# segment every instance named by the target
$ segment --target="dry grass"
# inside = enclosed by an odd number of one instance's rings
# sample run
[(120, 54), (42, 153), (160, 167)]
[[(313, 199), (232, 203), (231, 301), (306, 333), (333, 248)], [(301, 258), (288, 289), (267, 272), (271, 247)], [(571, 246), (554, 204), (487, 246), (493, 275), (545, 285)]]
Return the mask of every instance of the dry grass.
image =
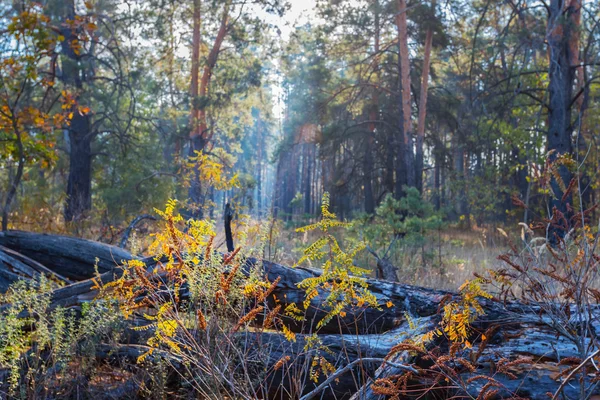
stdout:
[[(482, 273), (503, 264), (496, 258), (508, 249), (504, 239), (493, 229), (484, 229), (476, 227), (470, 230), (451, 228), (432, 233), (424, 249), (407, 246), (397, 245), (392, 255), (393, 264), (399, 267), (399, 278), (404, 283), (454, 291), (467, 279), (472, 278), (474, 272)], [(234, 233), (236, 245), (241, 244), (257, 249), (261, 247), (261, 236), (265, 236), (263, 255), (269, 260), (287, 265), (294, 265), (301, 255), (304, 248), (315, 240), (314, 233), (301, 234), (290, 228), (285, 228), (282, 221), (271, 222), (267, 220), (259, 221), (253, 219), (244, 221), (235, 221)], [(60, 223), (42, 212), (36, 220), (25, 218), (15, 220), (12, 228), (62, 234), (74, 234)], [(151, 235), (159, 228), (154, 221), (144, 221), (135, 230), (128, 244), (128, 249), (135, 253), (147, 255), (145, 251), (153, 239)], [(75, 232), (78, 236), (110, 243), (117, 244), (125, 227), (104, 226), (100, 229), (92, 229), (86, 224)], [(215, 242), (217, 248), (224, 250), (225, 240), (222, 219), (217, 216), (215, 222), (217, 234)], [(366, 251), (356, 260), (359, 266), (375, 271), (375, 259)], [(343, 231), (335, 233), (343, 238)], [(316, 269), (320, 265), (311, 265)]]
[[(416, 248), (408, 246), (397, 245), (392, 255), (393, 264), (399, 267), (399, 280), (404, 283), (446, 290), (455, 290), (468, 279), (472, 278), (474, 272), (483, 273), (490, 269), (495, 269), (504, 264), (496, 258), (507, 251), (508, 247), (504, 239), (496, 233), (490, 234), (490, 229), (479, 229), (463, 230), (455, 228), (450, 228), (431, 235), (425, 248)], [(298, 234), (292, 229), (282, 229), (272, 240), (276, 243), (271, 246), (276, 249), (272, 254), (273, 261), (292, 266), (300, 256), (304, 247), (316, 239), (309, 234)], [(356, 261), (359, 266), (375, 271), (376, 265), (375, 258), (365, 251)], [(311, 267), (318, 268), (318, 264)], [(376, 277), (374, 271), (371, 276)]]

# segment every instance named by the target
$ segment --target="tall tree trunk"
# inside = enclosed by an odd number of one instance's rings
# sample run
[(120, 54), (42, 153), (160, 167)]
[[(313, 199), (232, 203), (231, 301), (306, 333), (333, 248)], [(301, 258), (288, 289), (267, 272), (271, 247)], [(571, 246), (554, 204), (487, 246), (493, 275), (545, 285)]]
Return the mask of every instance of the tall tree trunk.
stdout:
[(311, 179), (312, 177), (312, 168), (313, 164), (312, 157), (312, 143), (308, 143), (304, 145), (306, 149), (305, 154), (305, 161), (306, 169), (305, 173), (306, 175), (304, 185), (304, 213), (308, 215), (311, 210), (311, 201), (312, 195), (311, 191), (312, 183)]
[(199, 100), (201, 103), (199, 109), (199, 122), (198, 133), (204, 137), (205, 141), (210, 140), (207, 124), (206, 99), (211, 78), (218, 59), (219, 54), (225, 37), (228, 31), (229, 11), (229, 1), (227, 1), (224, 6), (223, 14), (218, 32), (204, 68), (202, 77), (200, 82), (199, 95)]
[(91, 191), (92, 157), (91, 146), (93, 137), (90, 132), (91, 121), (88, 115), (80, 115), (76, 111), (69, 127), (69, 146), (70, 150), (69, 163), (69, 173), (67, 187), (67, 201), (65, 209), (65, 220), (68, 222), (82, 220), (85, 216), (86, 212), (91, 209)]
[[(575, 71), (573, 64), (578, 58), (577, 52), (578, 46), (573, 44), (576, 27), (571, 23), (570, 19), (574, 12), (578, 12), (577, 0), (573, 0), (567, 5), (563, 4), (563, 0), (550, 0), (549, 15), (547, 31), (547, 41), (549, 49), (549, 116), (547, 138), (547, 146), (550, 153), (550, 161), (555, 162), (561, 155), (573, 155), (572, 134), (573, 130), (571, 117)], [(572, 202), (572, 195), (564, 196), (564, 188), (569, 185), (572, 175), (566, 166), (559, 166), (560, 181), (552, 177), (551, 186), (555, 196), (550, 202), (550, 207), (565, 215), (568, 221), (570, 215), (568, 204)], [(551, 244), (556, 244), (558, 238), (564, 237), (566, 230), (557, 226), (553, 226), (549, 229), (548, 238)]]
[(466, 199), (465, 166), (465, 153), (463, 145), (460, 142), (457, 132), (453, 132), (452, 135), (451, 142), (453, 157), (453, 167), (454, 177), (457, 181), (456, 189), (452, 193), (452, 198), (450, 202), (455, 204), (454, 209), (458, 218), (465, 215), (467, 211), (466, 208)]
[[(190, 119), (190, 138), (189, 157), (194, 157), (197, 152), (201, 152), (206, 144), (200, 129), (200, 114), (199, 81), (199, 74), (201, 14), (201, 0), (193, 0), (193, 23), (192, 46), (192, 63), (190, 94), (192, 99)], [(188, 216), (198, 219), (202, 219), (203, 215), (202, 204), (202, 190), (200, 181), (199, 172), (196, 167), (193, 172), (193, 176), (191, 180), (188, 195), (190, 215)]]
[[(364, 147), (363, 177), (364, 201), (365, 213), (373, 214), (375, 209), (373, 193), (373, 145), (375, 133), (377, 125), (376, 121), (379, 121), (379, 97), (378, 88), (372, 87), (372, 102), (370, 111), (368, 117), (371, 122), (369, 124), (369, 134), (365, 142)], [(377, 82), (379, 82), (379, 63), (380, 41), (380, 33), (379, 0), (374, 0), (373, 4), (374, 8), (374, 21), (375, 25), (374, 40), (374, 55), (373, 69), (377, 78)]]
[(446, 185), (446, 178), (447, 174), (446, 161), (446, 147), (447, 141), (446, 134), (445, 132), (443, 136), (442, 149), (443, 153), (440, 155), (441, 159), (441, 169), (440, 174), (441, 176), (440, 181), (441, 179), (440, 202), (440, 206), (443, 207), (446, 205), (446, 192), (447, 194)]
[[(199, 80), (200, 33), (201, 21), (200, 9), (201, 5), (201, 0), (194, 0), (193, 11), (193, 32), (192, 55), (192, 76), (191, 89), (192, 103), (189, 156), (192, 157), (203, 151), (211, 138), (208, 127), (206, 110), (208, 90), (212, 74), (217, 62), (221, 47), (228, 30), (229, 2), (225, 4), (222, 18), (218, 33), (203, 70), (202, 76)], [(188, 195), (192, 217), (199, 219), (203, 217), (202, 207), (204, 202), (202, 188), (199, 179), (199, 171), (195, 169)]]
[(397, 9), (396, 22), (397, 28), (399, 49), (398, 66), (399, 77), (400, 113), (400, 134), (398, 150), (399, 150), (399, 156), (403, 161), (396, 164), (396, 197), (403, 197), (403, 185), (415, 186), (415, 176), (413, 144), (411, 130), (411, 106), (410, 83), (410, 66), (408, 44), (407, 17), (406, 18), (407, 4), (406, 0), (397, 0)]
[(383, 176), (385, 191), (390, 194), (394, 194), (394, 180), (395, 164), (394, 157), (397, 152), (397, 142), (392, 132), (387, 132), (386, 137), (386, 142), (384, 147), (385, 155), (385, 168)]
[(201, 0), (193, 0), (193, 29), (192, 40), (191, 79), (190, 94), (192, 99), (190, 119), (190, 138), (193, 139), (201, 133), (199, 130), (199, 110), (200, 106), (198, 97), (199, 93), (199, 70), (200, 48), (201, 11), (200, 13), (201, 4)]
[(436, 130), (439, 134), (434, 147), (434, 164), (435, 162), (434, 171), (434, 206), (436, 210), (440, 210), (442, 202), (442, 173), (443, 167), (445, 146), (444, 145), (444, 140), (445, 132), (441, 128), (441, 124), (438, 119)]
[(17, 122), (13, 118), (13, 127), (17, 140), (16, 142), (18, 151), (18, 157), (17, 170), (15, 175), (9, 174), (9, 186), (2, 211), (2, 231), (8, 230), (8, 216), (12, 202), (15, 197), (23, 175), (25, 160), (24, 148), (20, 131)]
[[(431, 50), (432, 46), (433, 32), (431, 28), (429, 28), (426, 34), (423, 63), (423, 67), (419, 103), (419, 108), (417, 132), (416, 153), (416, 164), (415, 168), (416, 172), (416, 187), (422, 194), (423, 188), (423, 180), (424, 158), (423, 151), (427, 101), (427, 96), (429, 79)], [(435, 1), (432, 6), (435, 7)]]
[(365, 150), (363, 168), (364, 169), (363, 174), (364, 202), (365, 212), (372, 214), (374, 213), (375, 209), (372, 185), (373, 177), (372, 170), (373, 172), (373, 165), (372, 144), (373, 138), (369, 136), (366, 140), (364, 147)]
[(263, 149), (265, 146), (264, 139), (264, 135), (262, 130), (263, 126), (260, 116), (260, 112), (259, 111), (257, 121), (257, 143), (258, 147), (257, 164), (256, 178), (257, 186), (257, 216), (259, 220), (262, 218), (263, 212), (263, 192), (263, 155)]
[[(89, 115), (85, 115), (75, 110), (68, 129), (69, 147), (69, 170), (67, 188), (67, 197), (64, 215), (67, 222), (77, 221), (82, 219), (91, 208), (92, 203), (91, 198), (92, 158), (91, 146), (94, 136)], [(71, 44), (78, 39), (73, 28), (65, 24), (61, 31), (64, 38), (61, 45), (63, 55), (62, 60), (62, 78), (66, 85), (75, 88), (79, 94), (83, 90), (81, 64), (79, 55), (75, 52)], [(75, 20), (75, 8), (74, 1), (70, 0), (65, 5), (64, 20)], [(78, 101), (82, 99), (78, 97)]]
[(441, 168), (440, 163), (441, 159), (440, 155), (436, 153), (435, 159), (434, 176), (434, 205), (435, 209), (439, 211), (441, 207), (441, 199), (440, 184)]
[(285, 196), (285, 182), (283, 178), (284, 171), (283, 162), (283, 158), (280, 154), (277, 164), (275, 175), (275, 184), (274, 193), (271, 205), (272, 209), (271, 215), (273, 219), (278, 219), (279, 211), (284, 209), (283, 200)]
[(288, 168), (288, 173), (286, 176), (288, 180), (287, 185), (287, 197), (285, 200), (285, 206), (289, 215), (287, 219), (293, 221), (296, 205), (292, 203), (296, 195), (298, 186), (298, 160), (299, 162), (298, 146), (294, 145), (290, 150), (291, 159)]

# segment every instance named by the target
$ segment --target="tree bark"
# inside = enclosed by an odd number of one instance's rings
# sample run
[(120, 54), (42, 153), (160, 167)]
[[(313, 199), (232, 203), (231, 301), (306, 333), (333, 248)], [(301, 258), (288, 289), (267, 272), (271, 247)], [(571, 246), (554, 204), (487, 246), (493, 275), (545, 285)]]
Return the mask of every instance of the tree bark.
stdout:
[(92, 204), (91, 191), (92, 163), (92, 144), (93, 136), (90, 131), (91, 127), (90, 117), (87, 115), (81, 115), (76, 111), (71, 121), (69, 128), (69, 171), (67, 187), (67, 202), (65, 208), (65, 219), (67, 222), (83, 220), (91, 209)]
[[(201, 19), (200, 12), (201, 0), (194, 0), (193, 20), (194, 18), (193, 35), (192, 64), (192, 81), (191, 85), (192, 105), (189, 157), (193, 157), (198, 153), (202, 153), (210, 140), (211, 136), (207, 121), (208, 92), (211, 78), (216, 65), (223, 41), (228, 31), (229, 7), (229, 1), (225, 4), (220, 27), (203, 69), (203, 76), (199, 79), (200, 29)], [(203, 219), (203, 212), (204, 196), (199, 178), (199, 172), (196, 165), (188, 194), (191, 205), (191, 217), (198, 219)]]
[(226, 1), (224, 7), (223, 13), (219, 29), (212, 48), (208, 56), (207, 62), (204, 67), (199, 90), (199, 98), (203, 105), (199, 109), (199, 134), (203, 136), (206, 141), (210, 139), (208, 130), (206, 106), (208, 91), (212, 74), (218, 60), (218, 57), (221, 50), (222, 44), (228, 32), (229, 10), (230, 1)]
[(10, 285), (20, 280), (27, 280), (39, 278), (41, 275), (45, 275), (50, 279), (58, 283), (67, 284), (72, 282), (35, 261), (3, 246), (0, 246), (0, 294), (5, 293)]
[(17, 121), (13, 121), (13, 126), (17, 140), (16, 142), (18, 151), (17, 171), (14, 177), (9, 176), (9, 186), (4, 204), (2, 210), (2, 231), (6, 231), (8, 228), (8, 219), (11, 205), (15, 197), (23, 175), (25, 160), (24, 148), (21, 133), (17, 125)]
[[(549, 108), (547, 140), (547, 147), (550, 154), (549, 158), (552, 163), (564, 155), (573, 155), (572, 132), (573, 134), (572, 117), (573, 86), (575, 81), (575, 70), (572, 63), (578, 59), (578, 46), (572, 44), (576, 37), (576, 27), (569, 21), (573, 15), (580, 12), (575, 0), (568, 3), (558, 0), (552, 0), (549, 5), (549, 13), (547, 31), (547, 40), (549, 51)], [(563, 188), (568, 187), (573, 176), (566, 166), (562, 165), (559, 168), (560, 182), (553, 176), (550, 184), (554, 195), (550, 202), (551, 213), (555, 209), (569, 219), (570, 214), (568, 205), (572, 203), (572, 195), (564, 196)], [(553, 225), (549, 230), (548, 239), (552, 245), (556, 245), (557, 241), (565, 235), (569, 228), (564, 228)]]
[(424, 139), (427, 105), (427, 101), (430, 66), (430, 59), (433, 36), (433, 31), (430, 27), (426, 33), (426, 37), (424, 50), (423, 67), (419, 103), (419, 108), (417, 133), (415, 169), (416, 175), (416, 186), (421, 194), (423, 190), (424, 150)]
[(373, 177), (373, 164), (372, 145), (373, 137), (367, 137), (364, 146), (363, 178), (364, 196), (364, 203), (365, 211), (369, 214), (373, 214), (375, 210), (374, 198), (372, 185)]
[(265, 177), (263, 174), (263, 166), (264, 150), (266, 146), (265, 141), (266, 132), (262, 132), (266, 125), (262, 121), (260, 111), (258, 113), (256, 125), (257, 133), (257, 150), (256, 183), (256, 214), (259, 221), (262, 220), (263, 214), (263, 178)]
[[(373, 145), (378, 124), (377, 123), (380, 117), (379, 106), (379, 90), (374, 86), (371, 90), (371, 99), (372, 103), (369, 110), (368, 117), (371, 122), (369, 124), (369, 134), (364, 144), (363, 180), (364, 194), (364, 201), (365, 213), (373, 214), (375, 210), (375, 203), (373, 189)], [(379, 66), (380, 54), (380, 9), (379, 0), (373, 0), (374, 24), (374, 53), (373, 70), (379, 84), (380, 78)]]
[(311, 191), (312, 185), (312, 180), (311, 182), (312, 174), (313, 160), (312, 155), (313, 143), (304, 143), (303, 146), (305, 150), (304, 153), (304, 161), (303, 163), (305, 166), (303, 177), (304, 181), (303, 196), (303, 211), (305, 215), (309, 215), (311, 211), (311, 205), (312, 195)]
[(191, 80), (190, 93), (192, 100), (190, 119), (190, 139), (200, 135), (199, 124), (200, 117), (199, 112), (199, 82), (200, 48), (201, 10), (201, 0), (193, 0), (193, 30), (192, 37)]
[(404, 195), (403, 190), (404, 185), (411, 187), (415, 187), (415, 171), (412, 132), (411, 111), (410, 66), (408, 43), (407, 13), (407, 4), (406, 0), (397, 0), (397, 8), (396, 21), (399, 50), (398, 65), (399, 78), (400, 122), (400, 135), (398, 149), (399, 161), (396, 165), (396, 180), (395, 194), (398, 199)]
[[(92, 153), (91, 146), (94, 139), (90, 116), (82, 113), (75, 109), (68, 127), (69, 147), (69, 170), (67, 186), (67, 197), (64, 214), (66, 222), (78, 221), (85, 218), (92, 205), (91, 189), (92, 171)], [(64, 39), (61, 44), (62, 54), (62, 78), (65, 84), (73, 88), (78, 92), (83, 91), (82, 70), (82, 63), (72, 44), (77, 41), (77, 35), (67, 23), (61, 30)], [(74, 1), (70, 0), (65, 5), (65, 20), (74, 20), (76, 15)], [(82, 98), (78, 95), (77, 102)]]
[(98, 272), (102, 273), (112, 270), (124, 260), (129, 260), (135, 258), (128, 252), (118, 247), (79, 238), (11, 230), (0, 233), (0, 245), (15, 251), (36, 261), (56, 273), (70, 280), (78, 280), (94, 277), (96, 264), (98, 268)]
[[(197, 152), (202, 152), (206, 144), (201, 129), (200, 117), (201, 99), (199, 95), (200, 42), (201, 16), (201, 0), (194, 0), (193, 5), (193, 23), (192, 46), (192, 64), (190, 92), (192, 100), (190, 119), (190, 144), (188, 157), (195, 157)], [(203, 201), (201, 182), (197, 164), (195, 165), (192, 172), (193, 176), (191, 180), (188, 195), (190, 215), (188, 216), (198, 219), (203, 219), (203, 211), (202, 207)]]

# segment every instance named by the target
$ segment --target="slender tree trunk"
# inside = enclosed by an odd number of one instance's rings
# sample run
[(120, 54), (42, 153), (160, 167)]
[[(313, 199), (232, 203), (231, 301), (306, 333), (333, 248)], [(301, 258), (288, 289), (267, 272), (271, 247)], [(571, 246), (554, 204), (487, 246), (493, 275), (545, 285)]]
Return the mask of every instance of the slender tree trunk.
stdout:
[(386, 142), (384, 147), (385, 155), (385, 168), (383, 178), (384, 182), (384, 186), (387, 193), (394, 194), (394, 180), (395, 164), (394, 157), (397, 152), (397, 142), (392, 132), (387, 132), (386, 138)]
[(315, 162), (315, 166), (313, 169), (314, 178), (313, 181), (313, 198), (312, 202), (311, 215), (315, 216), (319, 213), (317, 211), (320, 205), (322, 194), (321, 192), (322, 188), (322, 167), (321, 144), (319, 143), (315, 145), (315, 153), (314, 158)]
[(363, 173), (363, 182), (364, 202), (365, 212), (372, 214), (374, 211), (374, 199), (372, 183), (373, 183), (373, 148), (373, 136), (372, 138), (373, 131), (371, 131), (371, 135), (367, 137), (364, 143)]
[(396, 21), (398, 33), (399, 51), (399, 64), (398, 62), (400, 76), (401, 108), (403, 116), (402, 124), (403, 128), (403, 138), (405, 143), (408, 143), (408, 139), (411, 134), (411, 104), (410, 81), (410, 65), (408, 43), (407, 16), (406, 17), (407, 5), (406, 0), (397, 0), (398, 7), (397, 12)]
[(399, 52), (398, 62), (400, 102), (400, 134), (398, 150), (403, 162), (398, 162), (396, 166), (396, 198), (403, 197), (403, 185), (415, 186), (415, 176), (413, 144), (411, 130), (411, 106), (410, 83), (410, 65), (408, 45), (407, 16), (406, 18), (407, 3), (406, 0), (397, 0), (397, 9), (396, 22), (398, 34)]
[(444, 135), (440, 126), (440, 121), (438, 121), (436, 130), (440, 133), (438, 139), (435, 143), (434, 150), (434, 164), (435, 162), (434, 171), (434, 206), (436, 210), (440, 210), (441, 206), (441, 178), (443, 165), (444, 147), (443, 145), (444, 141), (443, 137)]
[(190, 94), (192, 99), (190, 119), (190, 138), (193, 139), (201, 134), (199, 130), (199, 112), (200, 106), (198, 97), (199, 93), (199, 70), (200, 48), (201, 11), (200, 13), (201, 4), (201, 0), (193, 0), (193, 23), (192, 46), (192, 57), (191, 62), (192, 66), (191, 73), (191, 79)]
[(305, 144), (306, 148), (305, 160), (306, 170), (306, 176), (304, 184), (304, 214), (310, 214), (312, 193), (311, 194), (312, 180), (311, 182), (312, 174), (312, 164), (313, 164), (311, 155), (312, 143)]
[(458, 219), (466, 213), (465, 204), (465, 179), (464, 165), (465, 167), (465, 154), (463, 146), (459, 143), (459, 139), (457, 136), (457, 132), (453, 132), (451, 141), (453, 160), (453, 167), (454, 177), (457, 181), (456, 189), (453, 190), (451, 201), (449, 202), (454, 203), (454, 208)]
[(13, 127), (17, 139), (18, 157), (17, 171), (14, 177), (9, 176), (9, 187), (2, 211), (2, 231), (8, 230), (8, 217), (11, 205), (21, 181), (24, 169), (25, 157), (21, 134), (16, 121), (13, 120)]
[(67, 203), (65, 209), (65, 220), (69, 222), (83, 219), (87, 211), (91, 210), (91, 186), (92, 164), (92, 156), (91, 152), (92, 136), (90, 133), (90, 127), (91, 123), (88, 115), (79, 115), (76, 111), (69, 127), (69, 141), (70, 145), (69, 168), (69, 173), (67, 187)]
[(296, 196), (298, 185), (298, 161), (299, 157), (298, 150), (298, 146), (294, 145), (290, 150), (291, 156), (291, 161), (289, 165), (289, 171), (287, 177), (289, 180), (287, 183), (287, 191), (288, 193), (285, 205), (288, 211), (289, 215), (289, 220), (293, 220), (295, 210), (295, 206), (292, 202)]
[(364, 202), (365, 212), (372, 214), (374, 213), (375, 209), (372, 185), (373, 177), (372, 171), (373, 171), (372, 140), (370, 136), (366, 140), (364, 147), (365, 149), (363, 168), (364, 169), (363, 174)]
[[(206, 144), (200, 128), (200, 107), (201, 107), (199, 95), (200, 40), (201, 18), (201, 0), (193, 0), (193, 23), (192, 46), (192, 63), (190, 94), (192, 99), (190, 119), (190, 138), (189, 157), (195, 157), (197, 152), (201, 152), (204, 148)], [(190, 217), (197, 219), (203, 219), (202, 200), (202, 189), (200, 181), (199, 173), (197, 165), (192, 172), (193, 176), (191, 180), (188, 195)]]
[[(570, 0), (570, 21), (573, 31), (569, 43), (569, 53), (571, 60), (571, 65), (575, 69), (576, 82), (575, 93), (577, 97), (575, 102), (576, 110), (578, 113), (577, 124), (575, 128), (577, 132), (576, 145), (574, 150), (578, 155), (577, 159), (579, 162), (583, 156), (587, 153), (588, 146), (586, 142), (590, 138), (588, 126), (585, 114), (589, 101), (590, 85), (586, 85), (586, 71), (585, 69), (586, 59), (581, 60), (579, 56), (579, 50), (581, 42), (580, 31), (581, 33), (581, 18), (582, 0)], [(582, 169), (580, 173), (580, 187), (584, 188), (580, 195), (583, 207), (587, 209), (593, 205), (593, 193), (590, 176), (588, 170)], [(586, 58), (586, 53), (583, 57)]]
[[(373, 145), (375, 133), (377, 125), (375, 121), (379, 121), (379, 94), (377, 88), (372, 88), (372, 100), (371, 109), (368, 115), (370, 121), (369, 128), (369, 134), (365, 142), (364, 147), (363, 179), (364, 195), (364, 201), (365, 213), (373, 214), (375, 209), (373, 193)], [(373, 69), (379, 83), (379, 63), (380, 41), (380, 31), (379, 0), (374, 0), (374, 18), (375, 26), (374, 49), (375, 55)]]
[(280, 156), (277, 165), (275, 175), (275, 182), (274, 195), (272, 201), (272, 210), (271, 215), (273, 219), (278, 219), (279, 210), (283, 208), (283, 202), (282, 200), (285, 195), (285, 190), (283, 176), (283, 157)]
[(422, 194), (423, 188), (423, 180), (424, 158), (423, 151), (426, 114), (428, 85), (429, 81), (430, 63), (430, 58), (432, 45), (433, 33), (431, 28), (427, 30), (424, 52), (423, 66), (419, 104), (419, 109), (417, 133), (416, 152), (416, 187)]
[(447, 194), (446, 185), (446, 176), (447, 172), (446, 163), (446, 151), (447, 137), (445, 131), (442, 140), (442, 149), (440, 149), (444, 152), (440, 155), (441, 165), (440, 172), (441, 178), (440, 205), (442, 207), (444, 207), (446, 203), (446, 192)]
[[(225, 5), (218, 33), (203, 70), (202, 76), (199, 80), (200, 35), (201, 19), (200, 9), (201, 5), (201, 0), (194, 0), (193, 9), (192, 67), (192, 79), (190, 92), (192, 97), (192, 108), (190, 126), (190, 145), (189, 156), (192, 157), (199, 153), (203, 152), (211, 138), (207, 122), (207, 97), (211, 78), (224, 39), (228, 31), (229, 1)], [(192, 218), (203, 219), (203, 210), (204, 196), (199, 178), (199, 172), (196, 166), (188, 194)]]
[(470, 179), (470, 167), (472, 164), (472, 155), (464, 151), (464, 149), (461, 149), (462, 155), (462, 174), (461, 178), (463, 183), (463, 192), (461, 196), (461, 207), (462, 213), (465, 218), (466, 228), (471, 229), (471, 218), (469, 201)]
[(207, 62), (204, 67), (203, 74), (200, 83), (199, 94), (199, 101), (202, 103), (199, 108), (199, 132), (206, 140), (210, 140), (207, 124), (206, 99), (210, 82), (214, 68), (216, 65), (221, 48), (228, 31), (229, 11), (229, 0), (224, 4), (224, 9), (219, 29), (212, 48), (208, 56)]
[[(572, 44), (575, 33), (575, 28), (569, 21), (574, 12), (580, 12), (576, 5), (578, 0), (574, 0), (565, 7), (562, 0), (550, 0), (549, 15), (547, 31), (547, 41), (549, 49), (549, 116), (547, 138), (547, 146), (550, 153), (550, 161), (555, 162), (561, 155), (573, 155), (572, 134), (573, 130), (571, 117), (572, 111), (573, 88), (575, 77), (575, 71), (572, 62), (579, 57), (571, 52), (577, 52), (578, 46)], [(571, 172), (564, 166), (559, 166), (560, 181), (553, 177), (551, 181), (551, 186), (555, 196), (550, 203), (551, 211), (555, 209), (569, 219), (570, 212), (568, 204), (572, 203), (572, 195), (564, 196), (564, 188), (569, 185), (572, 178)], [(552, 226), (548, 233), (548, 238), (551, 244), (555, 245), (558, 238), (562, 238), (568, 229)]]
[(263, 148), (265, 147), (263, 131), (262, 130), (263, 126), (259, 112), (257, 123), (257, 139), (258, 149), (256, 181), (257, 181), (257, 214), (259, 221), (262, 217), (263, 213), (263, 192), (262, 194), (263, 188)]
[[(67, 222), (77, 221), (82, 219), (91, 208), (92, 203), (91, 198), (92, 158), (91, 146), (94, 136), (89, 115), (84, 115), (75, 110), (68, 129), (69, 147), (69, 170), (67, 186), (67, 197), (64, 215)], [(61, 29), (64, 39), (61, 44), (63, 56), (62, 61), (62, 78), (65, 83), (80, 92), (83, 88), (80, 58), (75, 52), (71, 45), (77, 38), (71, 27), (66, 25)], [(65, 20), (75, 20), (75, 8), (74, 1), (72, 0), (65, 4)], [(80, 96), (77, 100), (81, 100)]]
[[(568, 13), (570, 22), (570, 26), (572, 30), (569, 39), (569, 54), (570, 64), (572, 68), (575, 68), (576, 86), (576, 93), (580, 91), (585, 91), (585, 70), (581, 63), (579, 55), (581, 22), (581, 18), (582, 0), (569, 0)], [(580, 118), (583, 118), (583, 114), (585, 106), (585, 97), (582, 92), (576, 99), (576, 104), (580, 114)]]

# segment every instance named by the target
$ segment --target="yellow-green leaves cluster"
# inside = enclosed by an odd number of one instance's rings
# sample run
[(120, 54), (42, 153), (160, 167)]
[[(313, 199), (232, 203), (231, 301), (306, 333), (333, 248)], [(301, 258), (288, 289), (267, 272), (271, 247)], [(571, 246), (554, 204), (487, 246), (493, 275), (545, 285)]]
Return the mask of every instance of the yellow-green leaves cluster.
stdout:
[(348, 224), (337, 220), (336, 215), (329, 210), (330, 206), (329, 193), (324, 193), (321, 210), (322, 216), (319, 222), (297, 229), (297, 232), (307, 232), (319, 229), (323, 235), (305, 249), (303, 255), (296, 265), (311, 261), (322, 261), (322, 275), (306, 279), (297, 285), (305, 291), (306, 295), (303, 306), (306, 310), (310, 305), (316, 299), (329, 309), (325, 317), (317, 323), (317, 329), (321, 328), (337, 316), (345, 317), (345, 308), (367, 306), (378, 307), (377, 299), (368, 289), (368, 284), (363, 277), (368, 271), (354, 265), (354, 257), (365, 248), (365, 244), (361, 242), (354, 244), (349, 250), (344, 251), (330, 230), (335, 227), (347, 227)]
[(480, 278), (476, 278), (472, 280), (468, 280), (459, 288), (460, 294), (460, 300), (448, 303), (444, 307), (441, 327), (451, 341), (463, 343), (468, 347), (471, 345), (468, 339), (470, 335), (470, 326), (475, 320), (478, 317), (485, 314), (478, 298), (484, 298), (488, 299), (493, 297), (482, 288), (482, 284), (486, 282)]

